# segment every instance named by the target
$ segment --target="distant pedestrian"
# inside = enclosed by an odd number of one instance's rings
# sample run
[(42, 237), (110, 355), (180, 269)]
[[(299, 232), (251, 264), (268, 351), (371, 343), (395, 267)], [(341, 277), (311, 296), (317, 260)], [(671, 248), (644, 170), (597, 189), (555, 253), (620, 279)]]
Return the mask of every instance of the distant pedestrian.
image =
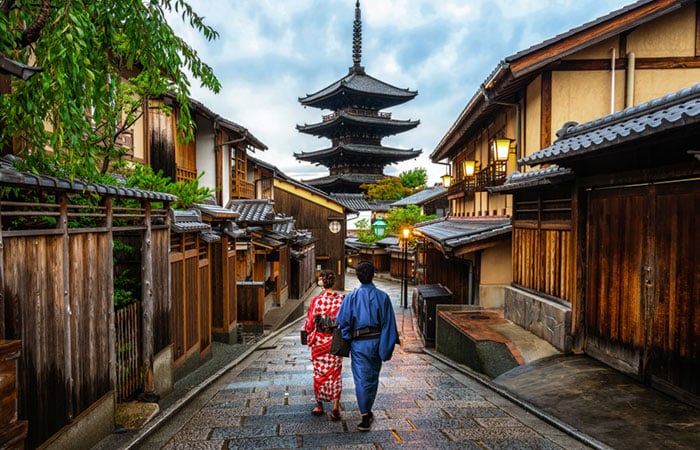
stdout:
[(351, 365), (357, 400), (362, 419), (356, 428), (361, 431), (369, 431), (373, 420), (372, 408), (376, 397), (382, 363), (391, 359), (395, 345), (400, 344), (392, 302), (387, 293), (377, 288), (373, 283), (375, 267), (369, 262), (363, 261), (356, 267), (356, 275), (361, 285), (346, 295), (338, 315), (338, 326), (345, 339), (351, 339)]
[(316, 404), (312, 411), (313, 415), (320, 416), (324, 414), (323, 402), (333, 402), (331, 420), (336, 421), (341, 419), (339, 408), (339, 403), (342, 391), (342, 357), (329, 354), (333, 330), (337, 324), (336, 317), (344, 297), (333, 289), (336, 278), (335, 274), (329, 270), (325, 270), (320, 273), (318, 283), (322, 288), (322, 292), (311, 300), (305, 324), (305, 329), (308, 333), (307, 344), (311, 350), (311, 357), (313, 368), (314, 391)]

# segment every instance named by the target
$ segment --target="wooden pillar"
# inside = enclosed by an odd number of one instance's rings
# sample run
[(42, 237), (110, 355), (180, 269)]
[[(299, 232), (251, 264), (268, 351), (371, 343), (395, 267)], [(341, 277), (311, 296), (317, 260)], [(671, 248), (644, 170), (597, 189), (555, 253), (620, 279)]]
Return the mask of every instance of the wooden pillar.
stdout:
[(73, 400), (72, 355), (71, 334), (71, 317), (70, 268), (69, 245), (70, 237), (68, 231), (68, 202), (66, 193), (61, 193), (59, 202), (60, 208), (59, 226), (63, 233), (63, 276), (64, 298), (64, 361), (66, 404), (67, 416), (71, 421), (74, 417)]
[[(115, 308), (114, 307), (114, 257), (112, 256), (110, 266), (109, 281), (107, 286), (108, 292), (108, 299), (111, 303), (107, 309), (108, 313), (109, 333), (109, 362), (110, 372), (109, 376), (111, 389), (116, 389), (116, 370), (117, 365), (116, 348)], [(114, 255), (113, 217), (113, 200), (110, 196), (105, 199), (105, 225), (108, 231), (109, 239), (109, 254)]]
[[(2, 232), (2, 221), (0, 220), (0, 335), (0, 339), (6, 339), (5, 314), (5, 298), (4, 291), (5, 293), (4, 274), (4, 244)], [(0, 208), (0, 219), (2, 217), (1, 210), (1, 205)]]
[(153, 318), (154, 310), (153, 287), (153, 251), (152, 247), (151, 206), (150, 202), (144, 201), (144, 221), (145, 229), (142, 244), (142, 342), (141, 340), (143, 365), (142, 370), (144, 389), (145, 394), (154, 393), (153, 357), (154, 343)]

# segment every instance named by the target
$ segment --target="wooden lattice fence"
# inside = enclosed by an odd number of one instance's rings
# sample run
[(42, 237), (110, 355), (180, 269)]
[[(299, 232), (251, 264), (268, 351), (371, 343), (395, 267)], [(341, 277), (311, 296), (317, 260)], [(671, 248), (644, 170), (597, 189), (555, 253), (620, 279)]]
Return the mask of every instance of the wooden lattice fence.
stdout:
[(143, 381), (141, 367), (141, 354), (140, 350), (141, 334), (141, 312), (140, 303), (136, 302), (117, 310), (115, 316), (116, 342), (116, 379), (117, 401), (122, 402), (132, 397), (143, 388)]

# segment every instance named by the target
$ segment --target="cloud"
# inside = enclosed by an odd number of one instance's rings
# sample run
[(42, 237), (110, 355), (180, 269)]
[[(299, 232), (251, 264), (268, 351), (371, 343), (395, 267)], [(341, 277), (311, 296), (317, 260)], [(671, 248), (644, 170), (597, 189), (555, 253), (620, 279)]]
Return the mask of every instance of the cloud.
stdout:
[[(418, 96), (412, 101), (389, 110), (394, 118), (420, 120), (419, 128), (383, 140), (384, 145), (424, 150), (419, 159), (385, 167), (391, 176), (416, 167), (426, 167), (430, 184), (438, 182), (446, 167), (429, 161), (429, 156), (485, 79), (502, 59), (623, 6), (628, 1), (536, 0), (441, 0), (361, 0), (362, 24), (362, 63), (370, 75), (395, 86), (418, 91)], [(193, 86), (192, 96), (219, 114), (247, 128), (270, 148), (267, 152), (257, 152), (254, 156), (275, 165), (287, 175), (304, 179), (327, 175), (326, 168), (298, 162), (292, 153), (326, 148), (330, 141), (299, 133), (296, 124), (316, 123), (328, 112), (302, 106), (297, 99), (325, 87), (344, 76), (352, 63), (352, 36), (355, 2), (350, 0), (221, 0), (217, 1), (191, 0), (191, 4), (220, 35), (220, 39), (209, 42), (174, 18), (170, 23), (199, 53), (203, 60), (213, 67), (222, 84), (222, 91), (217, 95)]]

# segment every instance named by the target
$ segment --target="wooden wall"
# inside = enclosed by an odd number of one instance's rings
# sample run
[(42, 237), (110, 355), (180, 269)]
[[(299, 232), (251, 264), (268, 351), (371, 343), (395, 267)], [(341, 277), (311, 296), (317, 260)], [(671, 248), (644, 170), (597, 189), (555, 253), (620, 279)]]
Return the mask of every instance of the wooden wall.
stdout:
[(113, 388), (109, 356), (113, 354), (113, 335), (108, 332), (113, 318), (111, 237), (108, 232), (71, 234), (69, 240), (63, 235), (4, 237), (4, 247), (6, 338), (22, 339), (22, 355), (19, 366), (19, 409), (21, 418), (29, 420), (28, 446), (37, 446)]
[[(344, 213), (339, 213), (319, 204), (297, 195), (292, 194), (281, 189), (275, 189), (275, 211), (293, 217), (296, 222), (296, 228), (309, 230), (314, 238), (318, 238), (315, 248), (315, 253), (323, 265), (322, 269), (328, 269), (336, 272), (337, 276), (335, 289), (343, 290), (345, 286), (345, 271), (346, 267), (345, 256), (345, 247), (346, 225)], [(332, 219), (341, 222), (340, 232), (332, 233), (329, 228), (329, 224)]]
[[(425, 276), (426, 284), (440, 284), (448, 288), (453, 294), (452, 300), (453, 304), (469, 304), (469, 299), (472, 299), (472, 304), (478, 304), (478, 286), (479, 278), (478, 263), (473, 264), (469, 261), (453, 258), (447, 260), (442, 252), (429, 245), (426, 251), (426, 271)], [(470, 294), (470, 276), (471, 278), (471, 288), (472, 290)]]
[(191, 233), (171, 233), (171, 251), (170, 256), (172, 280), (171, 289), (172, 313), (172, 336), (174, 364), (177, 368), (189, 357), (196, 354), (203, 355), (210, 349), (211, 339), (211, 276), (209, 270), (209, 255), (210, 245), (199, 239), (199, 231)]

